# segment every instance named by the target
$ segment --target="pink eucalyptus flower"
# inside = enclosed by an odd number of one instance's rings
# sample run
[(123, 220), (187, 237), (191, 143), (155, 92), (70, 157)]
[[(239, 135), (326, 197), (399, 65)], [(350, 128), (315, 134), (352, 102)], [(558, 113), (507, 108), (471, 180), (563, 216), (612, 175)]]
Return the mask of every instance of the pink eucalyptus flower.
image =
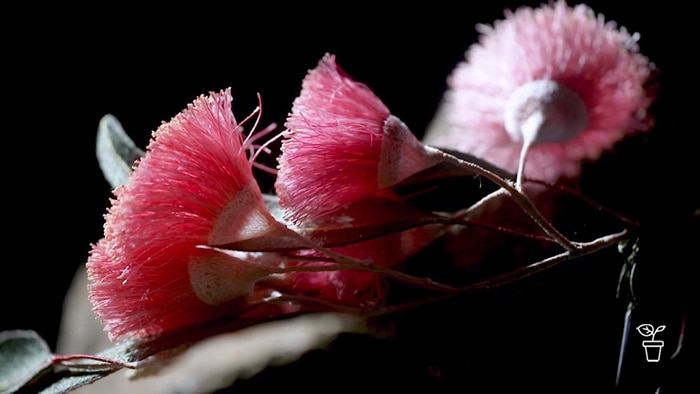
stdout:
[[(380, 99), (365, 85), (354, 80), (337, 65), (334, 56), (326, 54), (303, 80), (301, 93), (294, 102), (291, 113), (287, 119), (275, 188), (286, 217), (301, 227), (350, 227), (397, 219), (395, 211), (404, 207), (405, 201), (391, 189), (391, 185), (411, 175), (434, 165), (440, 160), (437, 156), (431, 156), (403, 122), (393, 115)], [(288, 274), (294, 290), (332, 302), (357, 307), (376, 306), (383, 301), (387, 285), (381, 274), (352, 270), (341, 270), (315, 273), (300, 272)], [(443, 234), (443, 227), (430, 225), (398, 232), (332, 249), (338, 253), (371, 262), (382, 267), (394, 267)], [(386, 209), (354, 203), (376, 197), (389, 205)]]
[(105, 237), (93, 247), (87, 263), (90, 299), (111, 340), (140, 338), (182, 328), (235, 313), (253, 291), (256, 282), (274, 272), (275, 266), (200, 247), (204, 245), (217, 245), (276, 233), (282, 225), (273, 218), (265, 206), (261, 192), (253, 176), (241, 130), (232, 113), (230, 89), (198, 98), (169, 122), (164, 122), (154, 133), (145, 155), (136, 165), (128, 183), (115, 191), (116, 198), (105, 216)]
[(497, 21), (491, 26), (478, 25), (481, 40), (467, 51), (465, 60), (457, 66), (448, 79), (449, 88), (445, 96), (445, 112), (447, 127), (440, 129), (435, 128), (427, 132), (423, 142), (439, 147), (455, 149), (481, 158), (517, 175), (552, 182), (579, 176), (583, 160), (594, 160), (628, 134), (649, 130), (651, 121), (646, 111), (654, 99), (654, 92), (649, 86), (654, 66), (638, 50), (638, 35), (632, 35), (582, 4), (570, 7), (562, 0), (534, 9), (523, 7), (514, 12), (506, 11), (504, 20)]
[[(396, 195), (387, 185), (401, 178), (435, 164), (436, 160), (421, 154), (422, 145), (399, 119), (392, 115), (386, 106), (367, 86), (352, 79), (336, 64), (334, 56), (326, 54), (316, 68), (308, 73), (302, 84), (302, 91), (293, 104), (292, 110), (287, 120), (275, 187), (280, 199), (280, 204), (292, 221), (298, 222), (325, 215), (349, 203), (369, 196), (398, 199)], [(385, 137), (391, 133), (391, 140)]]

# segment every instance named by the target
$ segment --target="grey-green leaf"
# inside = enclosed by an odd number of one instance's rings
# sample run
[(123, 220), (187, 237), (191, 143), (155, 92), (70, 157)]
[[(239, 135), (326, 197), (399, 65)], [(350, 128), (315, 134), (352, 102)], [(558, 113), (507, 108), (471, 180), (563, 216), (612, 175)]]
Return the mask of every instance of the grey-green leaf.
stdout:
[(50, 369), (53, 355), (45, 341), (33, 330), (10, 330), (0, 332), (0, 394), (15, 393), (29, 382)]
[(111, 113), (103, 116), (99, 123), (96, 144), (96, 153), (99, 164), (105, 178), (113, 188), (115, 188), (126, 183), (136, 160), (144, 155), (144, 151), (135, 145), (132, 139), (127, 135), (120, 122)]

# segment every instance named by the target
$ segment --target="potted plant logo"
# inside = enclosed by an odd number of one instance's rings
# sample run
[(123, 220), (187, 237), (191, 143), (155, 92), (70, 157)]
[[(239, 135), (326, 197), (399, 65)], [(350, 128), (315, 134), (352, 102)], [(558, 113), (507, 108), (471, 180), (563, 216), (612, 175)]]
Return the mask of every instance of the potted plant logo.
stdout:
[(665, 329), (665, 325), (660, 325), (655, 329), (653, 325), (649, 324), (642, 324), (637, 327), (637, 331), (644, 337), (651, 337), (651, 339), (643, 341), (642, 344), (645, 350), (647, 362), (659, 362), (661, 355), (661, 350), (664, 345), (664, 341), (659, 340), (655, 340), (655, 335)]

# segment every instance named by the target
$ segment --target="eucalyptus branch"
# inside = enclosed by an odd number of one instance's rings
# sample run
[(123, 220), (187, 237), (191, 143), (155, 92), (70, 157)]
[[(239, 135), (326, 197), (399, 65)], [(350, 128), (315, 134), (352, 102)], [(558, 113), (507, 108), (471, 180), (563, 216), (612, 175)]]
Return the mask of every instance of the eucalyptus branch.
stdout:
[(480, 209), (501, 196), (508, 195), (508, 193), (505, 188), (500, 188), (485, 196), (481, 199), (467, 208), (464, 209), (457, 212), (453, 215), (454, 218), (458, 218), (469, 219)]
[[(380, 266), (370, 261), (359, 259), (336, 252), (328, 248), (324, 247), (304, 236), (292, 230), (285, 227), (286, 230), (290, 232), (292, 236), (298, 239), (302, 244), (306, 244), (309, 248), (317, 251), (327, 256), (339, 265), (337, 269), (350, 269), (378, 273), (402, 282), (427, 289), (442, 291), (452, 291), (456, 289), (452, 286), (446, 285), (436, 282), (429, 278), (413, 276), (390, 268)], [(324, 267), (327, 272), (329, 267)], [(292, 270), (296, 267), (288, 267)], [(307, 268), (314, 269), (314, 267), (308, 267)]]
[(527, 278), (551, 268), (555, 267), (561, 263), (572, 259), (572, 258), (590, 254), (616, 244), (630, 237), (629, 231), (625, 229), (619, 232), (599, 237), (593, 241), (576, 244), (576, 250), (572, 251), (566, 251), (531, 264), (488, 279), (480, 282), (457, 288), (452, 292), (430, 297), (420, 300), (382, 308), (373, 311), (365, 315), (367, 317), (376, 317), (396, 313), (435, 302), (448, 299), (457, 295), (470, 292), (490, 290), (504, 286)]
[(446, 161), (473, 171), (482, 176), (490, 180), (503, 189), (521, 208), (526, 213), (541, 227), (544, 232), (555, 240), (567, 251), (572, 251), (578, 247), (562, 234), (543, 216), (529, 197), (515, 186), (512, 181), (505, 179), (493, 172), (477, 164), (463, 160), (455, 156), (439, 150), (435, 149), (435, 153), (440, 155)]
[(461, 288), (459, 291), (468, 291), (490, 289), (498, 287), (521, 280), (555, 266), (572, 258), (590, 254), (629, 238), (629, 231), (626, 229), (616, 233), (602, 236), (590, 242), (576, 243), (576, 249), (573, 251), (566, 251), (534, 263), (478, 283)]

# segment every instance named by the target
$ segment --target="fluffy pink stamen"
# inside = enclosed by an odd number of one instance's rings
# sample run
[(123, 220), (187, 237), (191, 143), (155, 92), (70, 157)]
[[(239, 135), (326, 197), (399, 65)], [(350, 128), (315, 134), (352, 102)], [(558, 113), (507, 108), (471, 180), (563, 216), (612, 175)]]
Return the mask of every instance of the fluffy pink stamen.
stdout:
[(551, 81), (565, 87), (576, 95), (585, 106), (587, 117), (585, 128), (574, 137), (567, 140), (537, 143), (529, 150), (525, 172), (527, 177), (553, 182), (563, 178), (573, 178), (579, 176), (582, 161), (594, 160), (627, 135), (648, 130), (651, 119), (647, 111), (655, 96), (651, 83), (654, 67), (639, 51), (637, 42), (639, 37), (596, 14), (583, 3), (570, 8), (565, 1), (560, 0), (537, 8), (522, 7), (513, 12), (507, 11), (503, 20), (496, 21), (493, 26), (479, 25), (480, 39), (466, 54), (466, 59), (456, 67), (448, 79), (449, 88), (445, 98), (448, 128), (428, 131), (423, 141), (436, 146), (460, 150), (474, 155), (512, 172), (517, 170), (522, 144), (511, 139), (505, 125), (507, 102), (521, 86), (537, 80)]
[(388, 109), (367, 86), (352, 79), (336, 64), (334, 55), (326, 55), (315, 68), (308, 73), (302, 84), (302, 91), (293, 104), (291, 113), (287, 120), (285, 138), (282, 143), (282, 154), (279, 159), (278, 174), (276, 188), (281, 204), (292, 220), (299, 221), (328, 213), (348, 203), (367, 196), (380, 196), (394, 198), (394, 193), (388, 189), (379, 189), (378, 170), (381, 154), (384, 124), (391, 114)]
[(87, 265), (90, 281), (90, 298), (111, 339), (116, 340), (126, 337), (139, 337), (182, 328), (236, 312), (235, 305), (244, 301), (256, 280), (270, 273), (274, 268), (197, 246), (230, 242), (266, 234), (280, 226), (267, 211), (247, 157), (240, 126), (236, 121), (231, 110), (231, 93), (227, 90), (199, 97), (182, 112), (156, 130), (143, 158), (137, 163), (128, 183), (115, 191), (115, 197), (105, 219), (105, 237), (91, 251)]

